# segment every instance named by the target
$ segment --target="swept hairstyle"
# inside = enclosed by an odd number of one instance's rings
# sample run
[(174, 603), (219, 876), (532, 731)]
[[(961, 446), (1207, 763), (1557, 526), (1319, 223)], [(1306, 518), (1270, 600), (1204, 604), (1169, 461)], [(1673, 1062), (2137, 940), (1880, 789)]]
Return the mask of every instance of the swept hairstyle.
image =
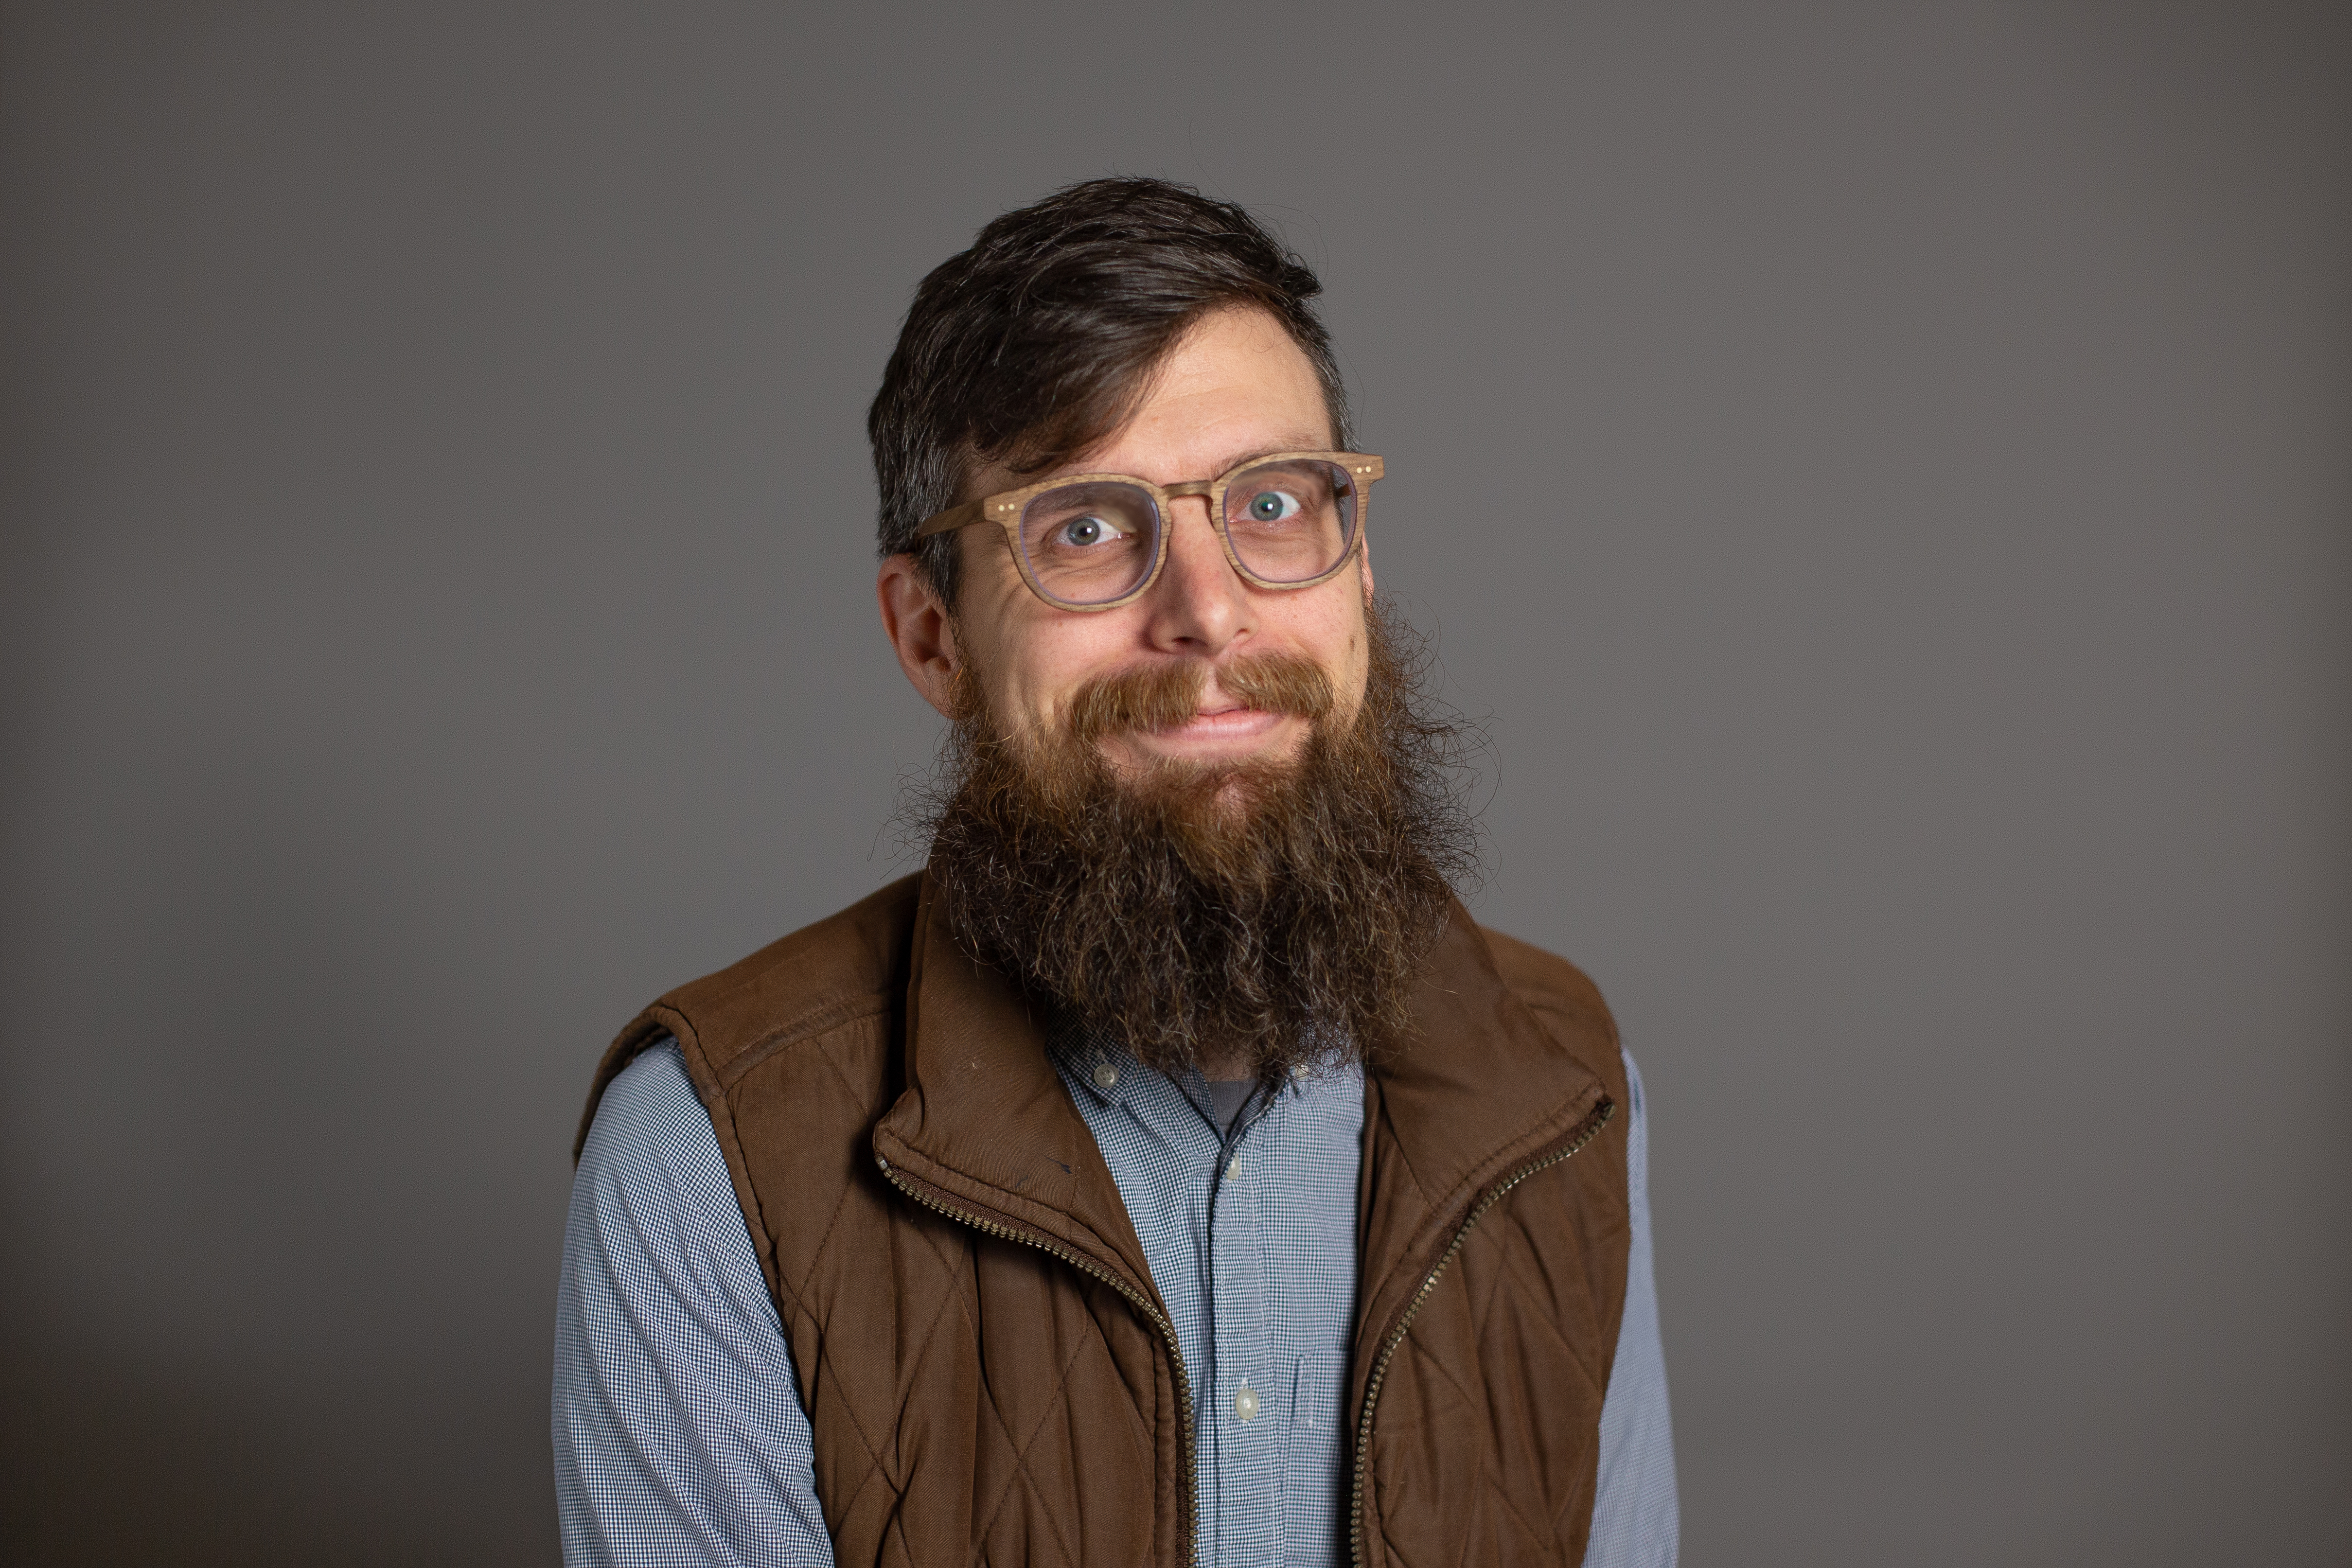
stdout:
[(989, 222), (968, 249), (937, 267), (919, 285), (867, 417), (880, 499), (878, 542), (882, 556), (912, 552), (928, 581), (953, 609), (957, 582), (954, 535), (917, 539), (921, 522), (957, 502), (981, 464), (1001, 465), (1024, 476), (1068, 461), (1117, 430), (1147, 392), (1151, 374), (1192, 322), (1218, 307), (1252, 304), (1273, 314), (1316, 367), (1339, 448), (1351, 444), (1343, 385), (1327, 332), (1309, 302), (1321, 289), (1313, 270), (1240, 207), (1162, 179), (1118, 176), (1080, 183)]

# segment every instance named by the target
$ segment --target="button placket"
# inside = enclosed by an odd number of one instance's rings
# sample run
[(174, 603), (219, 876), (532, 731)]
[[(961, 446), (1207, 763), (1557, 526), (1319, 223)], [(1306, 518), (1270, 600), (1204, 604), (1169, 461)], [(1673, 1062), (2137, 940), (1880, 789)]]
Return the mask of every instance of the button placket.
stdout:
[(1251, 1173), (1278, 1167), (1281, 1129), (1278, 1105), (1264, 1106), (1221, 1151), (1208, 1169), (1217, 1183), (1212, 1228), (1213, 1308), (1212, 1313), (1218, 1359), (1221, 1531), (1217, 1561), (1254, 1566), (1279, 1560), (1284, 1471), (1280, 1459), (1286, 1397), (1276, 1354), (1275, 1283), (1269, 1277), (1267, 1193)]
[[(1199, 1559), (1203, 1568), (1330, 1564), (1328, 1490), (1343, 1481), (1334, 1373), (1323, 1376), (1310, 1399), (1300, 1388), (1301, 1356), (1340, 1366), (1353, 1312), (1354, 1197), (1365, 1101), (1358, 1073), (1306, 1074), (1255, 1107), (1233, 1140), (1222, 1138), (1201, 1110), (1196, 1085), (1144, 1069), (1116, 1050), (1088, 1044), (1058, 1063), (1128, 1201), (1194, 1376), (1198, 1437)], [(1244, 1421), (1235, 1403), (1244, 1385), (1256, 1400), (1255, 1416)], [(1118, 1074), (1114, 1088), (1103, 1089), (1094, 1071), (1109, 1064)]]

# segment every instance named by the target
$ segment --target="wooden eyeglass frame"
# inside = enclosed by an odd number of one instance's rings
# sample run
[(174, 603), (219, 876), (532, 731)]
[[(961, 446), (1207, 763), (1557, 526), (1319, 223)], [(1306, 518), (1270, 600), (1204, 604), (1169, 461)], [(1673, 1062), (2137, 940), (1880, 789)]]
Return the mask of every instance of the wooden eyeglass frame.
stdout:
[[(1274, 452), (1247, 459), (1214, 479), (1189, 481), (1163, 486), (1131, 475), (1107, 473), (1065, 475), (971, 500), (930, 517), (918, 528), (919, 539), (985, 522), (1000, 525), (1023, 580), (1039, 598), (1056, 608), (1080, 612), (1098, 612), (1130, 603), (1149, 591), (1164, 567), (1173, 524), (1173, 499), (1197, 496), (1206, 498), (1210, 519), (1230, 567), (1245, 581), (1263, 590), (1285, 591), (1312, 587), (1332, 579), (1361, 552), (1369, 500), (1369, 486), (1384, 476), (1384, 459), (1375, 455), (1329, 451)], [(1150, 495), (1160, 518), (1154, 559), (1136, 586), (1116, 599), (1088, 603), (1072, 602), (1052, 594), (1038, 581), (1016, 536), (1024, 510), (1030, 501), (1052, 489), (1088, 484), (1122, 484)], [(1266, 580), (1248, 569), (1238, 557), (1226, 526), (1223, 507), (1227, 486), (1243, 474), (1275, 463), (1324, 460), (1346, 469), (1358, 486), (1353, 536), (1337, 563), (1313, 578), (1293, 581)]]

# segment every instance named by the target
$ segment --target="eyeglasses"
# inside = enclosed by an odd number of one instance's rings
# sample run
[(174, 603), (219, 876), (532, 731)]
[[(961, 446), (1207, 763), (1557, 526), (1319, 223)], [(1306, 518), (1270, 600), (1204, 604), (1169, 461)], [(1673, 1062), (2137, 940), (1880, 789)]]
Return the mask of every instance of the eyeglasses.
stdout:
[(1130, 602), (1150, 589), (1165, 561), (1174, 498), (1203, 496), (1230, 564), (1244, 580), (1261, 589), (1286, 591), (1314, 586), (1333, 577), (1351, 559), (1360, 544), (1368, 486), (1385, 472), (1381, 456), (1342, 452), (1299, 452), (1257, 456), (1215, 479), (1161, 486), (1119, 473), (1067, 476), (970, 501), (931, 517), (918, 531), (926, 538), (988, 521), (1003, 528), (1024, 580), (1041, 599), (1061, 609), (1102, 612)]

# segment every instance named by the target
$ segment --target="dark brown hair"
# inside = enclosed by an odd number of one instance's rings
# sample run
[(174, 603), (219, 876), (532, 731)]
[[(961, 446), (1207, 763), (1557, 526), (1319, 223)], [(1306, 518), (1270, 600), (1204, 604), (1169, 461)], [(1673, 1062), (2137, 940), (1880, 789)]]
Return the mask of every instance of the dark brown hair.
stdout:
[(1123, 177), (1086, 181), (991, 221), (968, 249), (936, 267), (919, 285), (867, 417), (880, 498), (880, 553), (916, 552), (920, 569), (951, 606), (955, 598), (955, 535), (917, 539), (923, 520), (958, 502), (977, 465), (995, 463), (1026, 475), (1066, 462), (1117, 430), (1146, 392), (1150, 373), (1199, 317), (1223, 305), (1255, 305), (1274, 315), (1310, 360), (1321, 382), (1338, 447), (1350, 444), (1344, 390), (1327, 332), (1308, 302), (1321, 288), (1313, 271), (1241, 208), (1162, 179)]

